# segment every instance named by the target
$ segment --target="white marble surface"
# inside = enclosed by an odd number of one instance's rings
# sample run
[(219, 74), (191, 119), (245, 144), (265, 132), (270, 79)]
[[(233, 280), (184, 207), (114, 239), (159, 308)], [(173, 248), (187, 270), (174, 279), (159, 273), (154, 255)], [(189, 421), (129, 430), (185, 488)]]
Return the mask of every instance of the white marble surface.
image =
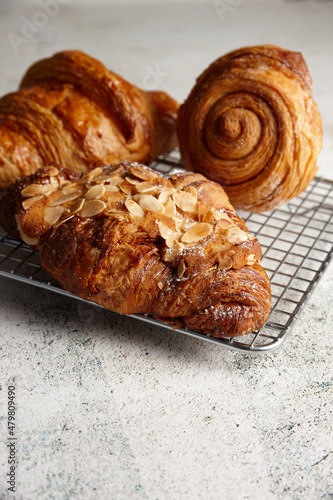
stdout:
[[(151, 500), (178, 499), (254, 499), (328, 499), (333, 497), (332, 385), (333, 381), (333, 265), (326, 271), (285, 344), (273, 353), (258, 357), (231, 351), (154, 327), (4, 278), (0, 278), (1, 397), (0, 498), (26, 500), (147, 499)], [(333, 127), (333, 101), (332, 97), (333, 1), (221, 1), (219, 5), (229, 6), (224, 16), (218, 15), (213, 2), (138, 2), (80, 2), (76, 0), (58, 1), (58, 11), (21, 41), (14, 51), (12, 34), (29, 34), (28, 23), (38, 20), (41, 4), (37, 2), (0, 2), (0, 94), (15, 89), (27, 66), (37, 59), (66, 48), (78, 48), (95, 56), (131, 81), (143, 87), (162, 87), (181, 101), (187, 95), (197, 75), (215, 58), (231, 49), (245, 45), (269, 42), (303, 52), (312, 73), (315, 95), (321, 110), (324, 124), (324, 147), (320, 157), (321, 175), (332, 179)], [(17, 491), (14, 496), (7, 491), (6, 408), (7, 384), (15, 380), (17, 407)]]

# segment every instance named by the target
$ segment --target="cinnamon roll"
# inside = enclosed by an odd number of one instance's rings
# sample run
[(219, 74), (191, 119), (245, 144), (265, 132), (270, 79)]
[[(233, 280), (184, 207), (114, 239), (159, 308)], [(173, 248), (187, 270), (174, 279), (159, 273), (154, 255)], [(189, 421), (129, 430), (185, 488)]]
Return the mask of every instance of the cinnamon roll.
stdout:
[(320, 115), (312, 94), (312, 80), (306, 64), (301, 54), (270, 45), (243, 48), (229, 53), (213, 62), (198, 79), (195, 86), (179, 111), (177, 126), (179, 145), (183, 162), (189, 170), (201, 173), (222, 185), (234, 207), (257, 212), (270, 210), (297, 196), (306, 188), (317, 172), (317, 157), (322, 145), (322, 127)]

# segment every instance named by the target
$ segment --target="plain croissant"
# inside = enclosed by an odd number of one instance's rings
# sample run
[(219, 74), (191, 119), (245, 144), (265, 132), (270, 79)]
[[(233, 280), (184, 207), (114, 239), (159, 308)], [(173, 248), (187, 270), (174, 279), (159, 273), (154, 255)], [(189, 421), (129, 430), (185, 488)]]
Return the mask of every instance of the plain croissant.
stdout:
[(261, 248), (257, 239), (251, 235), (230, 204), (222, 187), (199, 174), (184, 172), (165, 177), (145, 166), (134, 163), (126, 163), (100, 168), (81, 175), (56, 166), (47, 167), (30, 176), (18, 180), (7, 189), (0, 202), (0, 223), (13, 237), (20, 237), (39, 253), (42, 267), (72, 293), (122, 314), (151, 314), (163, 321), (208, 334), (214, 337), (243, 335), (263, 327), (270, 310), (270, 284), (267, 276), (260, 264)]
[(272, 209), (299, 195), (308, 185), (317, 171), (317, 159), (322, 143), (322, 131), (321, 118), (316, 104), (313, 99), (311, 75), (301, 54), (270, 45), (244, 48), (231, 52), (212, 63), (203, 73), (179, 111), (178, 122), (178, 138), (182, 159), (187, 169), (204, 174), (209, 178), (221, 183), (234, 207), (259, 212)]
[(159, 155), (171, 151), (177, 144), (175, 126), (178, 104), (164, 92), (146, 92), (132, 85), (116, 74), (110, 71), (99, 61), (79, 51), (65, 51), (35, 63), (27, 72), (22, 81), (19, 91), (6, 95), (0, 99), (0, 190), (17, 178), (29, 174), (46, 165), (55, 162), (77, 172), (87, 171), (101, 165), (123, 161), (138, 161), (148, 164)]

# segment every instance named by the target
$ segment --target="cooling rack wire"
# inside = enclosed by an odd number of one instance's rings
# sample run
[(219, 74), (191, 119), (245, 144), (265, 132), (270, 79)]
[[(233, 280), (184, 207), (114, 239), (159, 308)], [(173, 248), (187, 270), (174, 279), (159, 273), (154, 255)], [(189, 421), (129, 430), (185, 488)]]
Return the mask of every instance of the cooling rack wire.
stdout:
[[(285, 205), (271, 212), (257, 214), (245, 212), (238, 212), (253, 235), (259, 239), (263, 253), (262, 264), (270, 278), (272, 290), (272, 307), (268, 321), (261, 329), (243, 337), (217, 339), (185, 329), (175, 329), (149, 316), (131, 315), (140, 320), (228, 348), (255, 353), (262, 353), (273, 350), (282, 344), (290, 332), (303, 307), (331, 259), (333, 251), (333, 182), (317, 176), (305, 191), (297, 198)], [(0, 227), (0, 275), (81, 300), (63, 289), (58, 283), (41, 269), (37, 254), (26, 245), (12, 239)], [(164, 174), (183, 168), (180, 162), (179, 154), (177, 150), (170, 154), (159, 158), (151, 167)]]

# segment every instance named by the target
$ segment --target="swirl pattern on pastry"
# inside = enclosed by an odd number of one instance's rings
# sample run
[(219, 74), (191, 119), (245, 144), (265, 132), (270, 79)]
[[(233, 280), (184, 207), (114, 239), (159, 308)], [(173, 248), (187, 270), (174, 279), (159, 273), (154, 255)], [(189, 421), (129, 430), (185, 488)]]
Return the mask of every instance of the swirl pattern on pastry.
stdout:
[(56, 166), (42, 169), (34, 174), (18, 180), (10, 186), (0, 201), (0, 224), (15, 237), (20, 237), (39, 253), (42, 267), (72, 293), (122, 314), (152, 314), (161, 320), (176, 326), (184, 326), (215, 337), (244, 335), (262, 327), (268, 316), (270, 308), (270, 284), (267, 276), (260, 264), (261, 248), (257, 239), (250, 234), (244, 223), (231, 206), (222, 187), (199, 174), (184, 172), (165, 177), (146, 167), (133, 162), (119, 165), (97, 168), (83, 176)]
[(222, 185), (234, 207), (259, 212), (272, 209), (299, 195), (308, 185), (317, 171), (316, 160), (322, 144), (322, 128), (320, 115), (312, 94), (312, 80), (305, 62), (301, 54), (270, 45), (243, 48), (229, 53), (213, 62), (199, 78), (187, 99), (180, 107), (177, 126), (179, 145), (183, 162), (188, 170), (199, 172)]
[(0, 101), (0, 188), (4, 187), (17, 178), (31, 173), (44, 166), (54, 162), (61, 164), (77, 172), (89, 170), (101, 165), (123, 161), (138, 161), (148, 164), (159, 155), (171, 151), (177, 144), (175, 123), (178, 109), (178, 104), (164, 92), (146, 92), (129, 83), (118, 75), (108, 70), (101, 62), (79, 51), (65, 51), (37, 62), (28, 70), (21, 83), (20, 90), (2, 97)]

